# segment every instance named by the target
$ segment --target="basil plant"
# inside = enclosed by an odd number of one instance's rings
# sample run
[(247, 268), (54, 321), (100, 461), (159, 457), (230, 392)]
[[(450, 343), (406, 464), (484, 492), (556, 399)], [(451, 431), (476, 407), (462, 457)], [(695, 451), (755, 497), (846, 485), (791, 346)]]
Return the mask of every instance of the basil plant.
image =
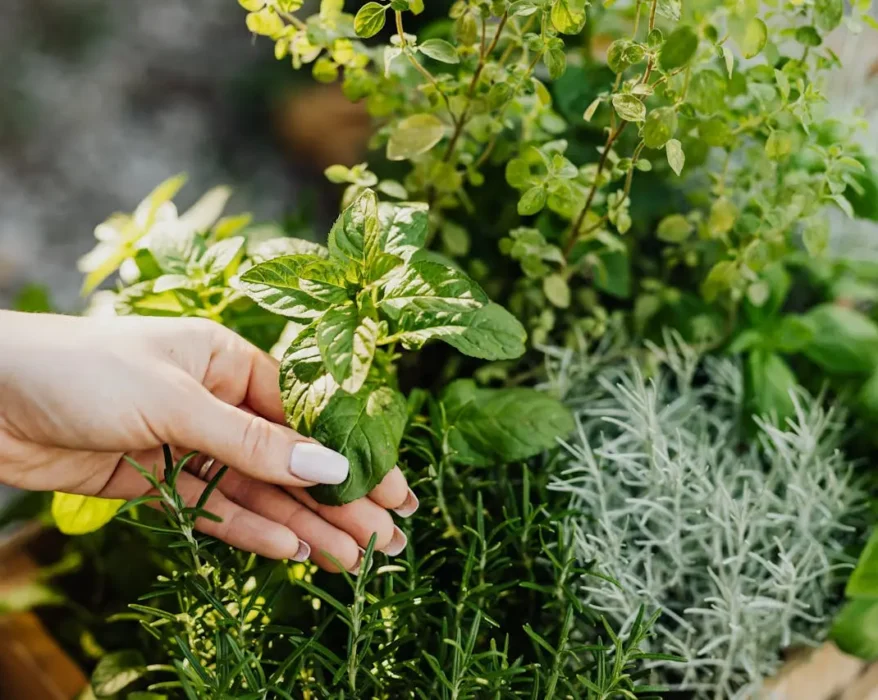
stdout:
[[(311, 491), (324, 504), (344, 504), (368, 494), (397, 463), (400, 443), (409, 417), (408, 402), (398, 386), (396, 363), (403, 350), (418, 350), (429, 340), (439, 339), (467, 355), (486, 360), (510, 360), (524, 354), (526, 330), (507, 310), (491, 302), (481, 287), (446, 258), (423, 248), (428, 234), (428, 207), (423, 204), (380, 202), (373, 190), (364, 188), (340, 216), (329, 233), (327, 246), (303, 239), (287, 237), (279, 229), (251, 226), (248, 216), (218, 218), (229, 194), (223, 187), (211, 191), (180, 217), (170, 201), (184, 181), (175, 177), (159, 186), (131, 215), (116, 215), (98, 227), (99, 245), (81, 262), (89, 292), (119, 268), (123, 284), (116, 293), (108, 292), (115, 314), (207, 317), (238, 331), (262, 347), (275, 346), (275, 354), (282, 358), (279, 379), (288, 425), (347, 456), (351, 466), (349, 477), (340, 485), (319, 485)], [(535, 432), (532, 438), (522, 438), (515, 456), (529, 457), (554, 442), (555, 433)]]

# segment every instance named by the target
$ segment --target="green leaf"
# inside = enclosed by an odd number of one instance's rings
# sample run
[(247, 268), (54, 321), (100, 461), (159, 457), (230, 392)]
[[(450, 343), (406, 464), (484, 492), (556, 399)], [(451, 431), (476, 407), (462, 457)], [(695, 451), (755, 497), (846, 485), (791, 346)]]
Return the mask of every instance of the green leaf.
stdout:
[(766, 141), (765, 148), (765, 152), (768, 157), (775, 160), (779, 160), (789, 155), (793, 149), (793, 145), (792, 138), (788, 132), (777, 130), (773, 130), (769, 135)]
[(741, 50), (744, 57), (748, 59), (753, 58), (761, 52), (767, 43), (768, 35), (767, 27), (762, 19), (754, 17), (747, 24), (741, 44)]
[(370, 318), (360, 318), (356, 307), (353, 304), (329, 309), (320, 320), (316, 330), (318, 346), (325, 365), (344, 391), (354, 394), (362, 387), (365, 382), (371, 367), (380, 333), (379, 323)]
[(348, 259), (360, 264), (364, 264), (373, 259), (381, 250), (381, 227), (378, 214), (378, 201), (374, 192), (366, 188), (353, 203), (344, 210), (331, 228), (328, 239), (328, 246), (331, 256), (342, 259)]
[(552, 23), (556, 30), (563, 34), (578, 34), (584, 26), (586, 21), (585, 4), (583, 0), (554, 0), (550, 14)]
[(827, 32), (834, 30), (839, 26), (843, 18), (844, 12), (844, 5), (843, 0), (815, 0), (814, 11), (815, 20), (819, 28)]
[(356, 394), (336, 393), (318, 418), (312, 435), (323, 444), (343, 454), (350, 461), (350, 472), (344, 483), (337, 485), (319, 485), (308, 490), (318, 502), (330, 505), (339, 505), (353, 501), (368, 494), (397, 463), (399, 446), (407, 420), (407, 404), (403, 395), (387, 386), (378, 387), (366, 385)]
[(571, 300), (571, 294), (569, 286), (565, 278), (559, 274), (551, 274), (543, 279), (543, 290), (546, 297), (553, 306), (560, 308), (569, 308)]
[(463, 379), (451, 383), (442, 394), (441, 402), (445, 409), (448, 443), (455, 461), (464, 465), (486, 466), (524, 460), (554, 446), (558, 438), (567, 436), (574, 428), (573, 417), (563, 404), (542, 392), (527, 388), (495, 389), (480, 389), (472, 380)]
[(805, 46), (810, 47), (816, 47), (822, 45), (822, 39), (818, 31), (813, 26), (802, 26), (797, 29), (795, 33), (796, 41)]
[(622, 119), (632, 122), (639, 122), (644, 120), (646, 116), (646, 108), (642, 101), (633, 95), (617, 94), (613, 96), (612, 103), (617, 113)]
[(379, 206), (379, 217), (381, 232), (381, 249), (385, 252), (400, 256), (407, 260), (414, 251), (423, 247), (426, 241), (429, 229), (429, 217), (426, 205), (416, 203), (396, 204), (382, 202)]
[(221, 241), (208, 248), (202, 258), (198, 261), (198, 265), (203, 272), (209, 283), (220, 281), (237, 266), (244, 252), (245, 239), (241, 237), (232, 237)]
[(854, 570), (851, 574), (846, 585), (845, 594), (847, 598), (878, 600), (878, 528), (875, 528), (861, 554)]
[(794, 415), (795, 407), (790, 393), (797, 385), (796, 377), (785, 361), (775, 353), (757, 349), (748, 354), (745, 377), (746, 392), (750, 399), (751, 410), (755, 416), (769, 416), (776, 420), (779, 425), (783, 425), (786, 419)]
[(723, 236), (732, 230), (736, 221), (738, 214), (737, 208), (731, 200), (726, 197), (720, 197), (712, 203), (707, 225), (708, 231), (711, 237), (718, 238)]
[(433, 39), (428, 39), (418, 46), (418, 50), (425, 55), (435, 60), (448, 64), (456, 64), (461, 61), (453, 45), (442, 39), (435, 38)]
[(384, 26), (386, 21), (386, 11), (387, 7), (375, 2), (368, 2), (360, 8), (355, 17), (354, 22), (354, 29), (357, 35), (363, 38), (369, 38), (374, 36), (379, 33)]
[(804, 350), (805, 355), (814, 362), (830, 373), (843, 375), (870, 374), (878, 363), (878, 326), (870, 319), (857, 311), (833, 304), (821, 304), (810, 311), (803, 317), (814, 328), (814, 337)]
[(316, 420), (339, 388), (337, 382), (328, 372), (317, 344), (316, 328), (312, 326), (302, 331), (289, 347), (283, 357), (280, 367), (280, 378), (281, 392), (287, 423), (294, 429), (305, 434), (311, 434)]
[(660, 148), (664, 146), (669, 139), (673, 137), (676, 131), (678, 122), (676, 111), (673, 107), (665, 107), (652, 110), (647, 116), (643, 129), (642, 137), (645, 145), (649, 148)]
[(666, 153), (669, 165), (678, 177), (680, 176), (685, 164), (685, 155), (683, 151), (682, 145), (678, 139), (670, 139), (666, 145)]
[(476, 311), (466, 314), (466, 322), (462, 331), (443, 336), (444, 341), (466, 355), (492, 361), (514, 359), (524, 354), (527, 334), (520, 322), (510, 313), (499, 304), (490, 303)]
[(541, 185), (537, 185), (527, 190), (522, 196), (518, 203), (517, 208), (519, 215), (523, 216), (527, 216), (536, 214), (544, 208), (548, 196), (545, 188)]
[(399, 269), (388, 279), (383, 288), (383, 298), (378, 301), (379, 308), (396, 320), (403, 314), (419, 312), (438, 313), (474, 310), (488, 303), (488, 297), (478, 285), (463, 273), (434, 262), (418, 261)]
[(837, 615), (829, 634), (830, 639), (844, 652), (868, 661), (878, 659), (878, 600), (868, 599), (857, 599), (847, 603)]
[(264, 262), (271, 259), (283, 256), (305, 255), (318, 258), (328, 259), (330, 255), (328, 249), (324, 246), (314, 242), (302, 239), (290, 237), (283, 237), (252, 240), (252, 236), (248, 241), (247, 256), (257, 263)]
[(398, 122), (390, 136), (387, 146), (387, 159), (394, 161), (410, 159), (427, 152), (442, 140), (446, 131), (446, 126), (439, 118), (432, 114), (422, 113), (410, 116)]
[(814, 336), (814, 328), (804, 317), (796, 315), (785, 315), (775, 327), (771, 329), (769, 338), (771, 343), (778, 351), (786, 353), (796, 353), (802, 351), (812, 340)]
[(113, 696), (143, 676), (146, 671), (146, 662), (142, 654), (135, 650), (125, 650), (108, 654), (100, 659), (92, 674), (91, 682), (94, 693), (98, 698)]
[(659, 224), (657, 231), (657, 235), (659, 239), (670, 243), (681, 243), (687, 239), (694, 229), (693, 225), (683, 215), (677, 214), (673, 214), (664, 218)]
[(708, 115), (716, 113), (723, 108), (726, 89), (726, 81), (718, 72), (711, 70), (703, 70), (693, 76), (689, 87), (688, 102), (699, 111)]
[(99, 498), (74, 494), (56, 492), (53, 497), (51, 512), (56, 525), (61, 532), (67, 535), (80, 535), (96, 531), (112, 520), (125, 501), (123, 500)]
[(261, 307), (276, 314), (289, 318), (306, 321), (319, 317), (331, 304), (313, 296), (300, 288), (300, 276), (307, 265), (322, 261), (318, 258), (305, 255), (275, 257), (249, 269), (239, 277), (239, 285), (246, 294)]
[(682, 67), (689, 63), (697, 51), (699, 41), (696, 32), (690, 27), (684, 24), (669, 35), (661, 51), (659, 58), (659, 66), (666, 71), (672, 71)]

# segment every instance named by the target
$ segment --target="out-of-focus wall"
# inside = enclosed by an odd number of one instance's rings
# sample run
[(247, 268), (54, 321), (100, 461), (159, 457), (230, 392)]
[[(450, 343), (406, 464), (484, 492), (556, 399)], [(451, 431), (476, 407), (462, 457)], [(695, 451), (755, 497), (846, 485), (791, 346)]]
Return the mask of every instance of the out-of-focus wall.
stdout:
[(191, 180), (178, 199), (186, 206), (211, 185), (226, 183), (237, 187), (230, 208), (252, 210), (258, 218), (274, 218), (294, 210), (300, 176), (286, 161), (272, 137), (261, 100), (294, 72), (288, 64), (275, 63), (269, 42), (254, 42), (244, 26), (244, 11), (232, 0), (1, 0), (0, 5), (0, 307), (8, 305), (17, 288), (28, 281), (48, 285), (60, 309), (75, 310), (81, 306), (76, 259), (91, 247), (93, 227), (114, 211), (129, 211), (159, 182), (172, 174), (187, 171)]

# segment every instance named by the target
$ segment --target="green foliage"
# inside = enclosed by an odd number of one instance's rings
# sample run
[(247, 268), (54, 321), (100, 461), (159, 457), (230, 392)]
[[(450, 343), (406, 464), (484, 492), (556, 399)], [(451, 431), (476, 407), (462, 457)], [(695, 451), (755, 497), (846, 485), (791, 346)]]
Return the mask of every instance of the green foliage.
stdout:
[[(210, 203), (211, 193), (193, 208), (197, 214), (209, 207), (208, 216), (182, 215), (176, 225), (145, 232), (132, 256), (117, 262), (122, 267), (130, 260), (136, 265), (137, 280), (117, 294), (116, 311), (123, 314), (202, 316), (251, 333), (261, 325), (279, 329), (278, 319), (288, 319), (298, 331), (283, 352), (280, 381), (287, 419), (292, 428), (313, 436), (348, 457), (352, 469), (344, 484), (313, 488), (314, 496), (326, 504), (343, 504), (367, 495), (395, 465), (406, 421), (406, 400), (398, 388), (396, 362), (400, 356), (398, 347), (414, 351), (433, 339), (442, 340), (464, 353), (486, 360), (512, 360), (524, 352), (525, 329), (509, 312), (491, 301), (475, 280), (443, 260), (423, 254), (428, 226), (427, 208), (416, 204), (379, 203), (375, 193), (366, 187), (342, 213), (329, 233), (327, 247), (295, 238), (252, 240), (247, 217), (231, 228)], [(534, 434), (524, 458), (553, 444), (554, 435)], [(89, 527), (103, 525), (100, 508), (94, 507)], [(143, 207), (156, 208), (155, 199), (147, 199)]]
[[(813, 256), (825, 251), (826, 207), (864, 211), (862, 193), (870, 184), (854, 135), (856, 128), (825, 118), (820, 84), (839, 61), (822, 40), (843, 21), (843, 5), (835, 0), (787, 0), (763, 8), (724, 1), (707, 7), (653, 0), (602, 9), (582, 0), (450, 2), (449, 23), (432, 26), (426, 40), (405, 31), (409, 16), (419, 10), (406, 3), (365, 3), (353, 19), (325, 1), (318, 16), (307, 18), (266, 8), (280, 19), (268, 33), (297, 66), (329, 56), (350, 99), (363, 100), (380, 124), (372, 141), (376, 172), (385, 168), (377, 152), (407, 165), (397, 184), (406, 198), (430, 204), (429, 239), (446, 233), (449, 221), (470, 240), (484, 239), (473, 255), (469, 245), (448, 248), (471, 274), (493, 266), (497, 248), (521, 263), (526, 279), (503, 288), (511, 306), (540, 343), (547, 337), (600, 336), (611, 297), (607, 259), (612, 255), (633, 277), (622, 296), (641, 311), (633, 329), (646, 329), (645, 321), (680, 314), (677, 299), (698, 293), (732, 324), (744, 299), (759, 300), (767, 267), (791, 254), (801, 237)], [(535, 224), (550, 254), (519, 254), (521, 247), (504, 243), (514, 232)], [(654, 191), (658, 178), (680, 194), (672, 209), (651, 203), (635, 182), (646, 175)], [(657, 225), (665, 214), (688, 217), (694, 235), (669, 235)], [(869, 2), (856, 3), (846, 21), (854, 28), (868, 21)], [(375, 46), (358, 41), (376, 35), (386, 23), (396, 29), (388, 44)], [(612, 38), (603, 69), (591, 41), (596, 36)], [(497, 228), (485, 226), (484, 210), (502, 208)], [(365, 186), (373, 186), (380, 178), (363, 168)], [(649, 288), (657, 277), (666, 291), (659, 296)], [(710, 329), (714, 343), (726, 332), (722, 326)], [(508, 189), (493, 176), (503, 168)], [(584, 286), (599, 293), (585, 296), (575, 292)], [(585, 41), (566, 42), (564, 36), (580, 34)], [(304, 43), (310, 48), (307, 56), (294, 48)], [(515, 197), (514, 209), (499, 204)]]

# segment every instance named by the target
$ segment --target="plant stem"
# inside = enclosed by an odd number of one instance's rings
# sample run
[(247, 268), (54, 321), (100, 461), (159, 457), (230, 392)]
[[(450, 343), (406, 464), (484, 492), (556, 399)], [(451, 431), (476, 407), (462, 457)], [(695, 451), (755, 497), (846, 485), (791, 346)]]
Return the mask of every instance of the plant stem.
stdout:
[(491, 44), (485, 49), (485, 26), (483, 21), (482, 47), (477, 67), (470, 82), (467, 94), (468, 100), (460, 116), (456, 121), (456, 126), (443, 157), (443, 162), (449, 162), (453, 154), (467, 121), (478, 82), (484, 69), (487, 58), (495, 49), (508, 19), (508, 13), (504, 12), (499, 22)]
[(626, 127), (629, 122), (623, 120), (618, 128), (611, 132), (608, 138), (598, 163), (598, 166), (594, 181), (587, 196), (586, 201), (571, 230), (566, 244), (563, 253), (565, 260), (568, 258), (578, 238), (579, 232), (596, 194), (599, 184), (601, 175), (608, 159), (609, 154), (614, 144)]

